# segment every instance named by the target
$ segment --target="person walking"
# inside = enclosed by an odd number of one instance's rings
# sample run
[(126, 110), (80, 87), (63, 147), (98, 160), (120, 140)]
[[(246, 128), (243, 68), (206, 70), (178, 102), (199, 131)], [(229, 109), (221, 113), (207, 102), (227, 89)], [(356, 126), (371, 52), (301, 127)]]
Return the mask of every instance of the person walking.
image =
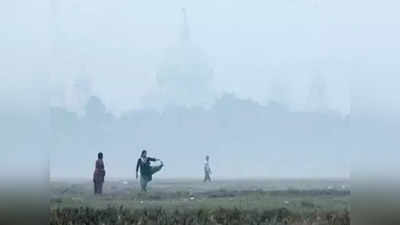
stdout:
[[(147, 151), (143, 150), (141, 153), (140, 157), (137, 161), (136, 172), (136, 179), (138, 179), (139, 175), (139, 168), (140, 170), (140, 180), (141, 190), (145, 192), (147, 192), (147, 186), (150, 181), (152, 181), (152, 177), (154, 174), (162, 169), (164, 165), (162, 161), (159, 159), (153, 158), (151, 157), (147, 157)], [(160, 161), (160, 165), (158, 166), (151, 166), (151, 162), (155, 162), (153, 161)]]
[(206, 159), (204, 165), (204, 174), (205, 172), (204, 180), (202, 181), (207, 182), (211, 182), (211, 178), (210, 176), (212, 172), (211, 171), (210, 165), (209, 162), (209, 158), (211, 158), (207, 155), (205, 159)]
[(104, 166), (103, 157), (103, 153), (101, 152), (98, 153), (98, 158), (96, 161), (95, 166), (95, 170), (93, 175), (94, 189), (94, 193), (95, 195), (99, 194), (100, 195), (102, 194), (104, 179), (106, 172)]

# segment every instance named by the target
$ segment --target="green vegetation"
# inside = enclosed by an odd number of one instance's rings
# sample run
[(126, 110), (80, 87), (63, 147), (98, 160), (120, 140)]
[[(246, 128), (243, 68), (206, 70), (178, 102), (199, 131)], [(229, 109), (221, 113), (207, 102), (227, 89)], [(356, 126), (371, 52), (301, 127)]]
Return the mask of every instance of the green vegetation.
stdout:
[[(344, 181), (277, 181), (222, 181), (209, 184), (193, 181), (176, 181), (166, 180), (153, 183), (149, 193), (140, 193), (136, 182), (125, 183), (118, 181), (108, 182), (105, 186), (105, 194), (101, 196), (93, 196), (91, 183), (51, 183), (51, 224), (111, 224), (286, 224), (291, 224), (301, 221), (313, 221), (319, 224), (333, 224), (332, 218), (336, 218), (336, 224), (344, 224), (348, 216), (350, 192)], [(338, 223), (339, 219), (342, 223)]]

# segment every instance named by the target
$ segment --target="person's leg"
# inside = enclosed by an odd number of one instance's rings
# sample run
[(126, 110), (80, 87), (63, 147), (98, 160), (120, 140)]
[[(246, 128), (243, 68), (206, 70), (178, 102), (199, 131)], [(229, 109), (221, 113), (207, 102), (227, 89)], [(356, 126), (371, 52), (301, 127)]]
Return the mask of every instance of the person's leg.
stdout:
[(96, 189), (95, 187), (96, 191), (95, 189), (96, 194), (99, 194), (99, 187), (100, 189), (99, 185), (100, 187), (99, 181), (96, 181), (95, 183), (96, 185)]
[(207, 171), (205, 171), (204, 178), (204, 182), (207, 182), (208, 181), (208, 177), (209, 175)]
[(147, 186), (147, 182), (148, 182), (146, 178), (142, 175), (140, 177), (140, 181), (141, 189), (142, 191), (147, 192), (147, 188), (146, 190)]
[(99, 182), (98, 189), (99, 187), (98, 193), (101, 194), (102, 194), (103, 188), (103, 186), (104, 182)]
[(96, 194), (100, 194), (100, 188), (101, 182), (100, 181), (96, 181)]
[(210, 182), (211, 180), (209, 172), (206, 172), (205, 181), (208, 182), (206, 181)]
[(92, 182), (94, 183), (94, 193), (96, 196), (97, 192), (97, 182), (96, 181)]

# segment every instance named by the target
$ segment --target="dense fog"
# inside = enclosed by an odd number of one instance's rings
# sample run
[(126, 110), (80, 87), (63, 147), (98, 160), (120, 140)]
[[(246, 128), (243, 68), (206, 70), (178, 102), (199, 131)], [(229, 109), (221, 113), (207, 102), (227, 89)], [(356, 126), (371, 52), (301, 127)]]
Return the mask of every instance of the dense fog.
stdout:
[(146, 148), (150, 155), (163, 159), (166, 166), (158, 177), (201, 177), (204, 158), (208, 153), (217, 178), (270, 177), (349, 177), (352, 168), (367, 170), (396, 168), (400, 106), (398, 57), (399, 59), (398, 3), (377, 4), (372, 1), (320, 1), (316, 0), (252, 1), (166, 1), (162, 2), (127, 0), (106, 1), (102, 0), (67, 0), (29, 1), (16, 0), (0, 2), (0, 16), (2, 31), (0, 38), (0, 115), (2, 140), (0, 145), (5, 157), (1, 158), (2, 176), (44, 174), (49, 167), (51, 178), (92, 177), (97, 152), (103, 151), (108, 177), (134, 177), (135, 164), (141, 150)]

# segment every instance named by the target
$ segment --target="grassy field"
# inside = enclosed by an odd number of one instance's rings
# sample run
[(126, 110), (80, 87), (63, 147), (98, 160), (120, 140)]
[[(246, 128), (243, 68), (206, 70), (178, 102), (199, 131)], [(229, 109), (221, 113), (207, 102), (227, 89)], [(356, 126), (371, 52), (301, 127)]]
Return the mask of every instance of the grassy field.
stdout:
[[(184, 179), (180, 180), (167, 179), (163, 180), (159, 179), (151, 183), (148, 193), (140, 193), (137, 180), (120, 180), (116, 179), (105, 182), (103, 197), (92, 195), (93, 184), (89, 181), (78, 180), (72, 181), (51, 181), (51, 195), (50, 202), (53, 224), (63, 224), (58, 219), (69, 220), (63, 215), (79, 215), (83, 213), (101, 214), (108, 213), (126, 215), (130, 215), (135, 218), (139, 215), (149, 215), (156, 212), (177, 218), (177, 212), (192, 214), (200, 221), (199, 212), (206, 212), (209, 221), (202, 224), (213, 224), (211, 218), (215, 215), (235, 215), (239, 212), (243, 214), (243, 218), (238, 218), (239, 224), (249, 224), (244, 219), (254, 218), (249, 221), (258, 221), (267, 212), (275, 212), (275, 218), (283, 213), (288, 217), (297, 218), (297, 221), (312, 217), (316, 221), (328, 221), (329, 215), (344, 215), (349, 209), (349, 202), (350, 194), (348, 180), (304, 180), (298, 179), (276, 180), (221, 180), (210, 183), (203, 183), (197, 180)], [(156, 222), (147, 224), (171, 224), (168, 216), (164, 219), (169, 223)], [(219, 210), (227, 210), (222, 212), (215, 213)], [(139, 210), (143, 214), (136, 214)]]

